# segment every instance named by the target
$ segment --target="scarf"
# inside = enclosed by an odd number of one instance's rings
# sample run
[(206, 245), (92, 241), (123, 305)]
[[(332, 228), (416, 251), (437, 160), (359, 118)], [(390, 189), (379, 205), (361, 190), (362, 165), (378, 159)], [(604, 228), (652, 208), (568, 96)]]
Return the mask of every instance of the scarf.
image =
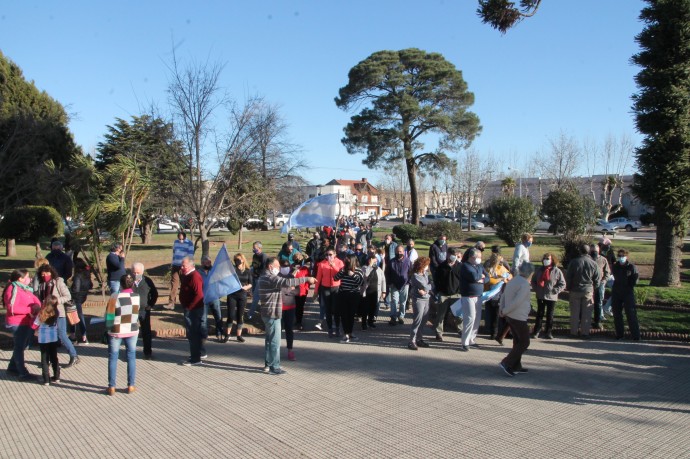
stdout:
[[(10, 308), (13, 309), (18, 289), (22, 289), (30, 293), (33, 293), (33, 288), (18, 281), (15, 281), (10, 284), (14, 286), (12, 290), (12, 292), (10, 302)], [(10, 314), (14, 315), (12, 310)]]
[(544, 287), (546, 282), (550, 279), (550, 274), (552, 266), (549, 266), (544, 268), (542, 275), (539, 280), (538, 283), (539, 287), (543, 288)]
[(39, 298), (42, 302), (49, 296), (53, 294), (53, 291), (55, 286), (55, 282), (52, 278), (49, 282), (42, 282), (39, 284), (38, 293)]

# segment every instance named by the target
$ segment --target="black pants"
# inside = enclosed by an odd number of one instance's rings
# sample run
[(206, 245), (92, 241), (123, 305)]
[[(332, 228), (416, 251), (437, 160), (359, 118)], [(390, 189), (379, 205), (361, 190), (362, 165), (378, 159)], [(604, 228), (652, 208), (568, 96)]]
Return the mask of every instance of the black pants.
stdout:
[(626, 295), (612, 295), (612, 309), (616, 334), (617, 339), (623, 338), (624, 333), (623, 310), (625, 313), (632, 338), (635, 340), (640, 340), (640, 334), (639, 325), (636, 312), (635, 298), (632, 292)]
[(226, 329), (226, 333), (229, 335), (232, 328), (232, 321), (236, 319), (237, 327), (237, 336), (241, 335), (243, 327), (243, 319), (247, 303), (247, 296), (246, 292), (242, 290), (229, 295), (226, 298), (228, 310)]
[(528, 348), (530, 343), (529, 328), (527, 321), (519, 321), (506, 316), (506, 321), (510, 326), (513, 339), (513, 347), (507, 356), (503, 359), (502, 363), (508, 368), (514, 371), (522, 368), (521, 361), (521, 357)]
[(498, 301), (492, 300), (485, 302), (485, 329), (492, 339), (497, 336), (498, 326), (499, 322), (498, 311), (499, 306)]
[(151, 318), (151, 310), (146, 310), (144, 316), (139, 315), (140, 323), (140, 333), (142, 337), (143, 345), (143, 351), (145, 356), (150, 356), (152, 353), (152, 341)]
[(42, 343), (39, 345), (41, 354), (41, 361), (43, 381), (47, 384), (50, 380), (50, 373), (49, 370), (51, 365), (55, 379), (60, 379), (60, 370), (58, 358), (58, 349), (59, 341), (55, 342), (47, 343)]
[(296, 308), (290, 309), (284, 309), (282, 312), (282, 327), (285, 331), (285, 335), (287, 344), (287, 349), (290, 350), (293, 348), (294, 333), (293, 329), (295, 321), (295, 316)]
[(295, 312), (296, 322), (297, 325), (301, 326), (304, 314), (304, 309), (307, 297), (306, 295), (304, 296), (296, 295), (295, 298), (296, 308)]
[(370, 325), (374, 323), (376, 316), (376, 311), (378, 304), (377, 290), (366, 292), (366, 296), (362, 297), (360, 304), (361, 306), (361, 310), (360, 314), (362, 319), (362, 324), (367, 323)]
[(337, 297), (338, 309), (341, 315), (344, 334), (351, 335), (353, 330), (355, 314), (359, 306), (361, 299), (361, 294), (358, 292), (353, 292), (340, 290)]
[(552, 332), (554, 311), (556, 300), (551, 300), (537, 299), (537, 311), (533, 333), (533, 334), (537, 334), (541, 331), (542, 327), (542, 322), (546, 312), (546, 326), (545, 333), (549, 334)]
[(330, 330), (334, 330), (333, 324), (335, 320), (335, 328), (339, 330), (340, 324), (340, 315), (337, 306), (337, 298), (339, 294), (338, 287), (320, 287), (320, 298), (324, 305), (327, 325)]

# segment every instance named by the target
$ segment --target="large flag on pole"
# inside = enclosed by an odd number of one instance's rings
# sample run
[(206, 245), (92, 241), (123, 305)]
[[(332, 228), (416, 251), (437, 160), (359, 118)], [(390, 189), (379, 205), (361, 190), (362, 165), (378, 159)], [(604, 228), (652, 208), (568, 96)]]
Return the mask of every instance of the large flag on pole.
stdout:
[(334, 226), (338, 212), (338, 193), (332, 193), (314, 197), (301, 204), (290, 216), (286, 224), (283, 225), (281, 233), (287, 233), (293, 228), (297, 228), (327, 226)]
[(241, 288), (241, 284), (232, 264), (225, 245), (223, 244), (208, 275), (206, 284), (204, 287), (204, 302), (209, 303), (235, 292)]

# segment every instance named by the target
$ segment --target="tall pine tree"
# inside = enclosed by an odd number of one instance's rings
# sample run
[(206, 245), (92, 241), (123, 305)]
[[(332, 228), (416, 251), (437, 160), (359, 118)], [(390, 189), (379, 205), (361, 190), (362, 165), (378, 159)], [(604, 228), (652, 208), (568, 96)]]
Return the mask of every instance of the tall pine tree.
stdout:
[(638, 172), (635, 176), (633, 188), (636, 193), (645, 204), (654, 206), (657, 218), (657, 233), (654, 271), (651, 283), (656, 286), (676, 286), (680, 284), (681, 251), (690, 211), (690, 0), (647, 0), (648, 6), (641, 11), (640, 18), (645, 24), (645, 29), (635, 38), (642, 50), (631, 59), (642, 68), (635, 79), (640, 91), (633, 98), (637, 130), (645, 136), (641, 146), (636, 151)]

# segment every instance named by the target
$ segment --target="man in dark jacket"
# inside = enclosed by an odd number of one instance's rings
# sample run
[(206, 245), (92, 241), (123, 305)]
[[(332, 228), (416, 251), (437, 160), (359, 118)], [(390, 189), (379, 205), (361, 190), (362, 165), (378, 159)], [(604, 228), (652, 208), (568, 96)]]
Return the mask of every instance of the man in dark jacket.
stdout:
[(579, 330), (580, 334), (583, 339), (588, 339), (590, 334), (590, 330), (593, 313), (593, 294), (594, 286), (600, 282), (599, 268), (589, 254), (589, 245), (585, 244), (579, 248), (579, 256), (571, 260), (566, 271), (566, 284), (569, 291), (570, 319), (570, 332), (571, 336), (577, 336)]
[(125, 263), (125, 255), (123, 251), (123, 244), (118, 242), (113, 245), (110, 252), (106, 258), (106, 267), (108, 282), (111, 294), (119, 292), (120, 288), (120, 278), (126, 274)]
[(482, 265), (481, 252), (474, 248), (469, 250), (467, 263), (462, 263), (461, 269), (460, 286), (461, 301), (463, 317), (461, 344), (461, 351), (469, 351), (470, 347), (479, 347), (475, 341), (481, 320), (482, 303), (481, 298), (484, 288), (484, 284), (488, 282), (490, 277)]
[[(436, 332), (436, 341), (443, 341), (444, 321), (448, 310), (451, 305), (460, 298), (460, 290), (461, 264), (457, 258), (456, 248), (449, 248), (447, 252), (449, 257), (437, 268), (433, 277), (436, 291), (439, 295), (439, 300), (437, 304), (436, 318), (434, 324)], [(457, 329), (457, 323), (454, 321), (451, 325)]]
[(143, 263), (137, 262), (132, 265), (131, 271), (134, 278), (133, 292), (140, 296), (140, 309), (139, 313), (140, 331), (142, 336), (144, 357), (146, 359), (152, 359), (152, 342), (151, 319), (151, 312), (157, 301), (158, 297), (158, 291), (153, 281), (149, 277), (144, 275), (144, 267)]
[(610, 275), (610, 267), (606, 258), (600, 255), (600, 247), (596, 244), (590, 244), (590, 255), (595, 262), (599, 270), (599, 282), (594, 285), (594, 292), (593, 296), (594, 306), (594, 314), (592, 327), (596, 329), (603, 329), (602, 320), (604, 320), (603, 313), (603, 303), (606, 283)]
[(446, 242), (447, 238), (445, 234), (441, 234), (435, 242), (430, 246), (429, 253), (429, 258), (431, 259), (430, 266), (430, 270), (433, 275), (438, 267), (446, 260), (447, 256), (447, 247)]
[(261, 276), (266, 268), (268, 257), (263, 251), (261, 241), (256, 241), (253, 245), (253, 252), (251, 268), (253, 278), (252, 289), (252, 303), (247, 317), (251, 318), (259, 304), (259, 296), (257, 290), (259, 277)]
[(614, 283), (612, 289), (612, 306), (616, 335), (616, 339), (622, 339), (624, 335), (623, 310), (625, 311), (632, 339), (638, 341), (640, 340), (640, 333), (636, 310), (634, 291), (639, 275), (637, 267), (628, 260), (628, 250), (621, 249), (617, 253), (618, 257), (611, 270), (614, 278)]
[(202, 364), (202, 357), (206, 357), (201, 354), (203, 334), (203, 324), (202, 322), (204, 310), (203, 281), (201, 275), (196, 271), (193, 259), (189, 257), (185, 257), (182, 262), (180, 273), (182, 274), (179, 298), (184, 310), (185, 320), (187, 331), (187, 335), (190, 345), (190, 359), (182, 363), (186, 366), (194, 366)]
[(411, 269), (411, 264), (409, 258), (405, 257), (403, 245), (398, 245), (395, 250), (396, 256), (390, 262), (388, 272), (388, 286), (391, 312), (389, 325), (404, 324), (404, 320), (409, 286), (408, 282)]
[(56, 240), (51, 243), (51, 252), (46, 257), (49, 263), (63, 279), (65, 282), (72, 277), (73, 271), (73, 262), (70, 256), (69, 256), (63, 252), (63, 246), (61, 242)]

